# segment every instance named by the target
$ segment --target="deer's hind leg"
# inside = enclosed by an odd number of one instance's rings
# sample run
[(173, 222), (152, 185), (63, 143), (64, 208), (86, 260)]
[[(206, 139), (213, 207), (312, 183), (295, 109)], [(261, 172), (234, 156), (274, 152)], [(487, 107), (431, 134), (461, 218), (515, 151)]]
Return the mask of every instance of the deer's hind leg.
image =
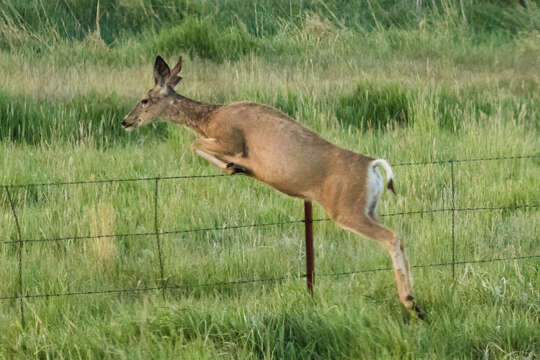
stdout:
[(199, 155), (220, 168), (225, 172), (231, 174), (242, 173), (247, 174), (251, 173), (248, 169), (237, 164), (232, 161), (241, 157), (239, 153), (234, 151), (235, 149), (231, 149), (230, 144), (222, 144), (213, 138), (198, 137), (192, 144), (193, 151)]
[(414, 311), (420, 319), (424, 319), (424, 316), (416, 304), (412, 295), (412, 281), (410, 276), (408, 262), (404, 252), (403, 242), (394, 231), (380, 224), (370, 216), (369, 211), (362, 211), (351, 215), (341, 214), (336, 214), (332, 216), (336, 222), (346, 229), (366, 236), (376, 240), (388, 251), (391, 257), (398, 289), (399, 298), (403, 305), (410, 311)]

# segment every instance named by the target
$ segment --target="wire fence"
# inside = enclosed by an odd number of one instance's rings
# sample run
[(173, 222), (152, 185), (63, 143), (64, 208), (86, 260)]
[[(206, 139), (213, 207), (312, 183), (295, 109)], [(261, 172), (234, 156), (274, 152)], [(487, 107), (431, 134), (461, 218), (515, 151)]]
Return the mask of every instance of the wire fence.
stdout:
[[(24, 244), (31, 243), (61, 242), (69, 240), (73, 241), (87, 239), (120, 238), (124, 237), (155, 236), (160, 278), (165, 279), (161, 241), (162, 236), (173, 234), (186, 234), (199, 232), (222, 231), (232, 231), (249, 228), (269, 228), (284, 225), (330, 221), (326, 218), (312, 219), (310, 214), (303, 219), (264, 223), (254, 223), (159, 231), (159, 220), (158, 210), (159, 206), (159, 186), (162, 181), (177, 179), (194, 179), (213, 178), (229, 176), (224, 174), (196, 175), (97, 180), (20, 184), (6, 184), (2, 186), (7, 198), (15, 224), (16, 232), (16, 239), (0, 241), (0, 245), (18, 245), (18, 264), (17, 293), (12, 295), (0, 294), (0, 301), (19, 301), (21, 325), (25, 324), (24, 307), (24, 300), (29, 299), (104, 294), (122, 294), (146, 292), (161, 292), (165, 300), (167, 290), (188, 290), (193, 288), (235, 286), (241, 285), (284, 281), (312, 277), (308, 269), (307, 273), (289, 274), (285, 276), (254, 279), (239, 279), (231, 281), (205, 283), (194, 285), (169, 284), (164, 281), (158, 286), (116, 289), (97, 289), (85, 291), (29, 294), (25, 293), (23, 284)], [(28, 239), (23, 238), (16, 204), (13, 198), (12, 190), (19, 188), (84, 185), (121, 182), (154, 182), (153, 198), (154, 206), (154, 232), (141, 232), (59, 237)], [(419, 264), (410, 266), (415, 268), (451, 267), (453, 279), (455, 275), (455, 269), (456, 265), (489, 263), (504, 261), (532, 260), (540, 258), (540, 253), (523, 256), (500, 257), (463, 261), (456, 259), (455, 228), (455, 219), (458, 212), (468, 212), (528, 209), (536, 209), (540, 207), (540, 203), (536, 203), (504, 206), (456, 207), (456, 190), (455, 167), (461, 163), (512, 160), (540, 159), (540, 154), (526, 155), (440, 160), (417, 162), (407, 162), (392, 164), (393, 167), (409, 166), (441, 165), (450, 167), (451, 207), (424, 209), (382, 214), (379, 217), (407, 216), (446, 212), (451, 214), (451, 261), (441, 263)], [(392, 270), (391, 266), (371, 269), (359, 269), (345, 272), (323, 273), (317, 273), (317, 277), (341, 277), (364, 273)]]

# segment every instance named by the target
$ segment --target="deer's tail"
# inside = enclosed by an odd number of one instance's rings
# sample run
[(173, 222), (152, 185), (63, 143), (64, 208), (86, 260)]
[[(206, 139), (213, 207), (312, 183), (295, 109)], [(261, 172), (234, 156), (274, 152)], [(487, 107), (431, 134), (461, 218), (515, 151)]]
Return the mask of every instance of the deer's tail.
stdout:
[(378, 167), (376, 166), (380, 166), (385, 170), (387, 181), (387, 188), (391, 190), (395, 195), (396, 193), (394, 188), (393, 181), (394, 175), (391, 167), (387, 161), (383, 159), (377, 159), (372, 162), (371, 165), (374, 168)]

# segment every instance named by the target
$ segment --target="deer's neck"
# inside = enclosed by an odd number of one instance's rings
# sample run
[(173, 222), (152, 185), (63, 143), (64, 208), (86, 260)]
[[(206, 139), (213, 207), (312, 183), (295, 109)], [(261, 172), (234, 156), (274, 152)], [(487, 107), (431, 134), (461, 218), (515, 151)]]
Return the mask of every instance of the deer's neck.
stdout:
[(171, 122), (188, 126), (201, 135), (205, 136), (207, 126), (210, 119), (210, 114), (223, 105), (210, 104), (193, 100), (178, 94), (175, 97), (171, 102), (166, 111), (166, 115)]

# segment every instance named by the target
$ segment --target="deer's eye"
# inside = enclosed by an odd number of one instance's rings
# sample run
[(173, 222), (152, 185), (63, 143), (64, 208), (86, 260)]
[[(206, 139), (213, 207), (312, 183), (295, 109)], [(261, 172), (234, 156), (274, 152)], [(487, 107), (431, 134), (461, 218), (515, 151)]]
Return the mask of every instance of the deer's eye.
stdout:
[(142, 99), (141, 102), (141, 104), (146, 105), (148, 104), (149, 100), (147, 99)]

